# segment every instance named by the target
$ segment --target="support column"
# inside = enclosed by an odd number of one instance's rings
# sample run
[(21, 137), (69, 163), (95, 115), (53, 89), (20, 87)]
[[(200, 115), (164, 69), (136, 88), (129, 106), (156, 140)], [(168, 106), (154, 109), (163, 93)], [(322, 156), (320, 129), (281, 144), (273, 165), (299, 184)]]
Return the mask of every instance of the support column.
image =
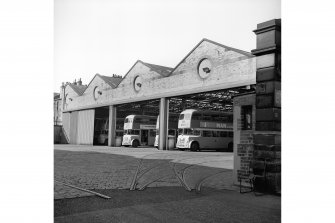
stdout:
[(116, 107), (114, 105), (110, 105), (112, 106), (109, 106), (109, 117), (108, 140), (108, 146), (115, 146), (115, 138), (116, 120)]
[(159, 150), (167, 150), (168, 137), (167, 135), (168, 125), (169, 107), (169, 100), (165, 98), (161, 98), (160, 100), (160, 104), (159, 123)]
[(253, 30), (257, 36), (257, 49), (252, 50), (252, 53), (257, 56), (256, 61), (256, 130), (254, 134), (254, 160), (261, 159), (267, 159), (267, 188), (274, 192), (280, 192), (281, 190), (281, 137), (281, 19), (275, 19), (257, 25), (257, 30)]

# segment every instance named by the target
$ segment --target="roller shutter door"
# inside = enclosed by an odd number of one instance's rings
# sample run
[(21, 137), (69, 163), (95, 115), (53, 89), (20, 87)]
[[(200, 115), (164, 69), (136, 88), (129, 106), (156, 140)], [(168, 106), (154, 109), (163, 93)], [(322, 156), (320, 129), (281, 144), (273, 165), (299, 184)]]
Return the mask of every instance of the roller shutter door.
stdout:
[(62, 119), (63, 129), (68, 142), (69, 142), (70, 128), (70, 113), (63, 113), (62, 115)]
[(93, 145), (94, 129), (94, 122), (95, 110), (93, 109), (89, 109), (91, 110), (87, 110), (79, 111), (78, 118), (78, 129), (77, 140), (77, 144), (80, 144)]
[(70, 116), (70, 132), (69, 136), (70, 144), (77, 144), (77, 135), (78, 119), (78, 111), (74, 112), (72, 112)]

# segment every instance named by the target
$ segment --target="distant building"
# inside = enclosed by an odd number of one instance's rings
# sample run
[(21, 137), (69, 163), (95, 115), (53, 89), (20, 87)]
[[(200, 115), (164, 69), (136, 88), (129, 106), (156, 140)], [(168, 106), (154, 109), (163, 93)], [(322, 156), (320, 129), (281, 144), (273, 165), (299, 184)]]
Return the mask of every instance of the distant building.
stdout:
[(54, 125), (62, 125), (62, 100), (60, 96), (60, 93), (54, 93)]

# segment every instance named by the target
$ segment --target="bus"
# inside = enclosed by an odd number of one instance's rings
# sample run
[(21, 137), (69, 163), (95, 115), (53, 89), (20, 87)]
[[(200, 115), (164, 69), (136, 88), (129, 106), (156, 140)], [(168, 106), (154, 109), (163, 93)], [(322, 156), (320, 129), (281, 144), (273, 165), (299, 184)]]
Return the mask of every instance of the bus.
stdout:
[(156, 116), (138, 115), (130, 115), (125, 118), (124, 123), (124, 133), (122, 142), (122, 146), (131, 146), (136, 148), (137, 147), (141, 145), (142, 146), (152, 146), (154, 145), (156, 126), (156, 122), (157, 118)]
[[(178, 125), (178, 121), (179, 115), (176, 113), (169, 113), (168, 126), (168, 134), (169, 148), (175, 148), (177, 136), (178, 136), (178, 131), (177, 133)], [(158, 148), (159, 140), (159, 116), (157, 117), (156, 128), (156, 134), (154, 146), (157, 148)], [(170, 140), (171, 142), (171, 144), (170, 145)], [(173, 144), (172, 141), (173, 139)]]
[[(95, 128), (94, 136), (94, 140), (95, 144), (103, 145), (107, 145), (108, 143), (108, 135), (109, 129), (108, 131), (109, 125), (109, 118), (96, 118), (95, 121), (95, 125), (94, 130)], [(117, 118), (116, 125), (115, 133), (115, 137), (118, 138), (122, 139), (123, 135), (123, 119), (121, 118)]]
[(178, 131), (177, 148), (180, 150), (184, 150), (199, 151), (205, 149), (211, 149), (227, 151), (233, 151), (233, 116), (232, 112), (222, 112), (204, 111), (192, 109), (188, 109), (181, 112), (179, 117), (178, 126)]

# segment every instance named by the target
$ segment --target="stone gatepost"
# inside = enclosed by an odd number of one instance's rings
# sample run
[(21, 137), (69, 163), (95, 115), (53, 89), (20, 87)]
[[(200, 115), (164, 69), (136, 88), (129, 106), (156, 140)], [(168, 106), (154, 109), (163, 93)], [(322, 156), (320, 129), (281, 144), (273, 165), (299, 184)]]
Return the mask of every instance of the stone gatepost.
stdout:
[(254, 133), (254, 159), (267, 159), (267, 187), (270, 191), (280, 193), (281, 189), (281, 19), (274, 19), (257, 25), (257, 29), (254, 31), (257, 36), (257, 48), (252, 51), (253, 55), (257, 56), (256, 61), (256, 130)]

